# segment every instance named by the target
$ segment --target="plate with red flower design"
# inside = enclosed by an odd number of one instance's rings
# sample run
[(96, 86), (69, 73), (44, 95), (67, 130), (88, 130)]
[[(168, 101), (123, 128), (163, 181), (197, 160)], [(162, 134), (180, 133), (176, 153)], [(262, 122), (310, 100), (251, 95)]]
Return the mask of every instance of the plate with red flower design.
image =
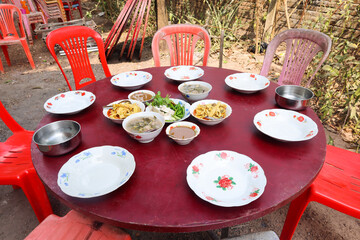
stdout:
[(253, 122), (257, 129), (263, 133), (273, 138), (286, 142), (292, 142), (303, 141), (308, 140), (316, 136), (318, 132), (318, 128), (316, 123), (312, 119), (305, 115), (294, 111), (282, 109), (268, 109), (260, 112), (255, 115)]
[(186, 66), (183, 65), (179, 66), (174, 66), (167, 69), (166, 69), (165, 73), (164, 73), (166, 77), (175, 81), (181, 81), (181, 82), (194, 80), (199, 78), (203, 76), (204, 75), (204, 71), (201, 68), (193, 66)]
[(200, 198), (212, 204), (219, 206), (228, 207), (243, 206), (259, 198), (264, 192), (267, 181), (263, 170), (260, 165), (247, 156), (233, 151), (221, 150), (223, 151), (211, 151), (204, 154), (200, 155), (194, 159), (187, 169), (187, 181), (189, 186), (195, 193)]
[(85, 109), (94, 103), (96, 98), (94, 94), (90, 92), (81, 90), (75, 91), (70, 91), (58, 94), (54, 96), (49, 99), (44, 103), (44, 107), (47, 112), (55, 114), (74, 114), (79, 112)]

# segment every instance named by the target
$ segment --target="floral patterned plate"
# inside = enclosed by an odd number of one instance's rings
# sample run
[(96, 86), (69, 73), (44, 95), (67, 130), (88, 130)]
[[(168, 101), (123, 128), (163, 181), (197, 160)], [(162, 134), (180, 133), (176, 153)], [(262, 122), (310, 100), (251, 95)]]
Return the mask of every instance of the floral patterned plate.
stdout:
[(257, 199), (263, 194), (267, 181), (263, 170), (260, 165), (247, 156), (236, 152), (223, 150), (224, 151), (211, 151), (204, 154), (200, 155), (194, 159), (187, 169), (187, 181), (189, 186), (196, 194), (200, 198), (215, 205), (226, 207), (243, 206)]
[(268, 109), (260, 112), (255, 115), (253, 122), (259, 131), (273, 138), (286, 142), (290, 142), (303, 141), (308, 140), (316, 136), (318, 132), (318, 128), (316, 123), (312, 119), (305, 115), (295, 111), (280, 109)]
[(81, 198), (90, 198), (104, 195), (115, 190), (128, 181), (135, 169), (135, 163), (133, 155), (124, 148), (112, 146), (101, 146), (88, 149), (70, 158), (61, 168), (58, 174), (58, 185), (64, 193), (70, 196)]
[(127, 90), (135, 90), (140, 88), (152, 80), (152, 76), (150, 73), (143, 71), (129, 71), (131, 72), (126, 72), (118, 74), (112, 77), (110, 81), (114, 85), (123, 88)]
[(204, 75), (204, 71), (201, 68), (193, 66), (176, 66), (166, 69), (165, 73), (164, 73), (167, 78), (177, 81), (181, 81), (181, 82), (185, 81), (189, 81), (197, 79), (203, 76)]
[(81, 90), (75, 91), (70, 91), (63, 93), (58, 94), (52, 97), (45, 102), (44, 107), (47, 112), (55, 114), (74, 114), (79, 112), (83, 110), (93, 104), (96, 98), (94, 94), (90, 92)]
[(260, 75), (249, 73), (235, 73), (237, 74), (233, 74), (226, 77), (225, 82), (228, 86), (239, 92), (248, 94), (256, 92), (262, 90), (266, 88), (270, 85), (270, 81), (265, 77)]

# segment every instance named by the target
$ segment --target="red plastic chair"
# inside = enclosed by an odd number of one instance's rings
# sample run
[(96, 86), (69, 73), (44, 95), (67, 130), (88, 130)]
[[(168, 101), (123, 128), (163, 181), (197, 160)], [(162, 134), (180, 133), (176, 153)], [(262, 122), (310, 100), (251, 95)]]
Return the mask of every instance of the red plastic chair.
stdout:
[(315, 71), (307, 83), (308, 87), (316, 73), (320, 68), (322, 64), (327, 58), (331, 49), (332, 42), (329, 36), (317, 31), (305, 29), (291, 29), (282, 32), (276, 36), (270, 43), (267, 48), (260, 75), (268, 76), (273, 58), (274, 58), (275, 52), (278, 47), (282, 42), (286, 42), (286, 51), (283, 68), (278, 79), (278, 84), (282, 85), (287, 84), (300, 85), (301, 82), (306, 69), (314, 57), (320, 50), (324, 53)]
[(41, 240), (45, 239), (58, 240), (70, 239), (83, 240), (131, 240), (131, 236), (120, 229), (115, 227), (97, 222), (90, 219), (73, 210), (63, 217), (59, 217), (55, 215), (51, 215), (48, 217), (29, 234), (24, 240)]
[[(7, 48), (8, 45), (21, 44), (32, 68), (35, 69), (35, 65), (32, 57), (27, 43), (25, 34), (20, 10), (16, 6), (9, 4), (0, 4), (0, 45), (3, 51), (8, 65), (11, 66), (11, 64)], [(17, 31), (15, 25), (15, 15), (17, 15), (19, 19), (19, 25), (20, 37)], [(3, 66), (0, 58), (0, 70), (3, 74), (4, 72)]]
[[(90, 62), (88, 54), (88, 47), (87, 45), (89, 38), (94, 39), (98, 47), (100, 59), (106, 78), (111, 76), (106, 59), (103, 41), (101, 35), (92, 29), (84, 26), (69, 26), (53, 30), (48, 35), (46, 39), (47, 47), (57, 63), (67, 82), (69, 89), (72, 90), (70, 83), (59, 62), (54, 48), (57, 43), (64, 51), (68, 59), (74, 76), (75, 86), (77, 90), (96, 81)], [(89, 81), (82, 81), (87, 80)]]
[(0, 117), (3, 121), (13, 133), (5, 142), (0, 142), (0, 185), (12, 185), (14, 189), (21, 188), (24, 192), (30, 203), (40, 223), (48, 216), (53, 213), (46, 191), (33, 166), (31, 158), (31, 142), (34, 131), (28, 131), (21, 127), (11, 116), (0, 101)]
[(179, 24), (177, 25), (172, 25), (166, 26), (157, 31), (154, 36), (152, 42), (152, 51), (155, 64), (156, 68), (160, 66), (160, 62), (159, 45), (161, 40), (165, 40), (167, 44), (169, 50), (170, 56), (170, 62), (171, 66), (180, 65), (193, 65), (193, 57), (196, 44), (200, 38), (204, 41), (204, 47), (203, 66), (207, 65), (211, 44), (210, 37), (207, 31), (202, 27), (196, 25), (184, 24)]
[(309, 202), (315, 201), (336, 210), (359, 219), (360, 217), (360, 154), (355, 153), (329, 145), (328, 144), (325, 162), (324, 166), (315, 180), (309, 188), (291, 203), (280, 238), (282, 240), (291, 239), (298, 223)]
[(83, 16), (81, 4), (81, 0), (62, 0), (63, 5), (66, 15), (67, 21), (73, 20), (74, 18), (72, 11), (77, 10), (79, 11), (80, 18), (83, 18)]

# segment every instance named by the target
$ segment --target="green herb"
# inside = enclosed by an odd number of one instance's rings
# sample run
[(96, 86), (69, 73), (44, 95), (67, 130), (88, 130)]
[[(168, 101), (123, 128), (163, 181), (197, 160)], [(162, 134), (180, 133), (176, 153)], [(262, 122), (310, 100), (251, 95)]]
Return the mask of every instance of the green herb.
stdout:
[(161, 97), (161, 93), (159, 90), (151, 103), (147, 103), (147, 105), (149, 105), (159, 107), (164, 105), (169, 108), (175, 111), (175, 112), (172, 117), (175, 119), (173, 120), (179, 120), (183, 118), (185, 114), (185, 108), (180, 103), (176, 104), (169, 98), (171, 96), (167, 95), (166, 96), (165, 98)]

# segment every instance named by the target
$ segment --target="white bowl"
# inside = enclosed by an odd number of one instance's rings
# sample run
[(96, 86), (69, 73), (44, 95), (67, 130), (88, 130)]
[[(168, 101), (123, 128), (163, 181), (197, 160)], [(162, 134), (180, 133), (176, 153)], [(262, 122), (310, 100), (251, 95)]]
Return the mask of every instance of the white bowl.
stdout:
[(114, 122), (115, 123), (120, 124), (122, 123), (124, 119), (114, 119), (109, 117), (107, 113), (108, 113), (109, 109), (112, 109), (112, 106), (114, 104), (118, 103), (122, 101), (129, 101), (133, 104), (139, 105), (141, 113), (142, 111), (143, 113), (145, 109), (145, 105), (141, 102), (136, 100), (126, 99), (122, 99), (124, 100), (118, 100), (111, 103), (107, 104), (107, 106), (111, 106), (111, 107), (104, 107), (103, 110), (103, 115), (107, 118)]
[[(131, 115), (124, 120), (122, 124), (123, 127), (126, 132), (134, 139), (140, 142), (141, 143), (148, 143), (154, 140), (154, 138), (158, 136), (160, 133), (165, 124), (165, 121), (162, 115), (158, 113), (152, 112), (139, 112), (141, 113), (136, 113)], [(161, 121), (161, 127), (154, 131), (150, 132), (138, 133), (134, 132), (129, 129), (128, 130), (127, 124), (133, 119), (139, 117), (152, 117), (154, 116)]]
[(164, 73), (166, 77), (175, 81), (189, 81), (197, 79), (203, 76), (205, 74), (204, 73), (203, 69), (200, 68), (195, 66), (181, 65), (179, 66), (174, 66), (167, 69), (166, 69), (165, 73)]
[(110, 81), (114, 85), (123, 88), (127, 90), (135, 90), (140, 88), (152, 80), (152, 76), (150, 73), (142, 71), (129, 71), (131, 72), (126, 72), (118, 74), (112, 77)]
[[(189, 82), (185, 82), (181, 84), (178, 86), (178, 90), (180, 91), (184, 98), (188, 99), (190, 101), (198, 101), (206, 98), (209, 94), (212, 89), (212, 87), (209, 83), (201, 81), (191, 81)], [(185, 92), (183, 88), (190, 85), (199, 85), (204, 87), (208, 89), (208, 90), (202, 93), (191, 93)]]
[(225, 82), (228, 86), (239, 92), (248, 94), (256, 92), (262, 90), (266, 88), (270, 85), (270, 82), (266, 77), (259, 75), (251, 73), (235, 73), (237, 74), (233, 74), (226, 77)]
[(142, 93), (150, 94), (152, 97), (151, 99), (145, 101), (141, 101), (144, 103), (149, 102), (153, 100), (155, 96), (155, 93), (153, 91), (147, 90), (136, 90), (138, 91), (131, 92), (128, 96), (129, 99), (133, 100), (137, 100), (140, 101), (137, 99), (133, 98), (134, 93), (135, 94)]
[[(207, 125), (215, 125), (221, 122), (230, 116), (232, 112), (232, 108), (227, 103), (217, 100), (200, 100), (202, 101), (198, 101), (192, 104), (190, 108), (190, 114), (195, 118), (201, 123)], [(202, 119), (195, 116), (194, 117), (194, 112), (198, 105), (204, 105), (208, 104), (217, 103), (219, 102), (225, 105), (226, 107), (226, 111), (225, 116), (224, 118), (207, 120), (208, 119)]]
[[(200, 128), (195, 124), (191, 122), (185, 121), (180, 121), (182, 122), (178, 122), (170, 124), (166, 129), (166, 134), (167, 134), (169, 138), (173, 139), (174, 141), (180, 145), (184, 145), (188, 144), (195, 138), (200, 134)], [(194, 130), (195, 131), (195, 135), (192, 137), (183, 139), (172, 137), (174, 136), (170, 135), (170, 129), (171, 131), (174, 127), (178, 127), (179, 126), (183, 126), (188, 127)]]

